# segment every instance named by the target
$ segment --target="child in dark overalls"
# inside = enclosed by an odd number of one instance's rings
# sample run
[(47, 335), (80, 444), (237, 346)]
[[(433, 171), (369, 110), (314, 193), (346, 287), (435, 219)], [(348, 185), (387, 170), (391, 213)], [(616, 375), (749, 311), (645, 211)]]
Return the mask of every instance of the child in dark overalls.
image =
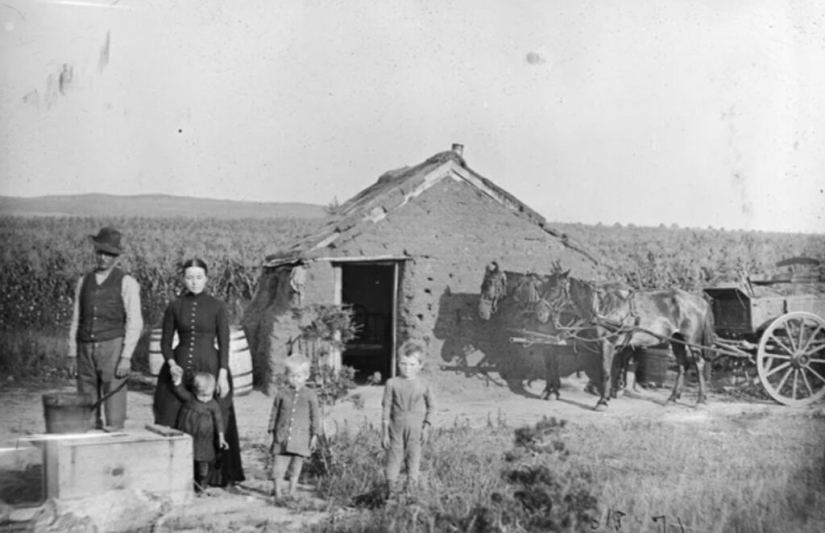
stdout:
[(293, 354), (287, 358), (285, 363), (288, 386), (280, 389), (275, 396), (268, 428), (271, 438), (270, 452), (271, 456), (271, 474), (274, 486), (274, 495), (277, 500), (283, 496), (281, 484), (286, 473), (289, 472), (289, 481), (288, 496), (294, 495), (304, 460), (309, 457), (316, 446), (320, 423), (318, 400), (316, 394), (305, 386), (310, 374), (310, 361), (302, 354)]
[(416, 342), (406, 342), (399, 351), (398, 376), (387, 381), (382, 402), (382, 445), (387, 452), (385, 472), (391, 498), (399, 491), (398, 480), (403, 462), (406, 465), (408, 488), (414, 490), (418, 483), (422, 444), (428, 442), (432, 415), (435, 409), (435, 400), (431, 386), (424, 380), (417, 376), (423, 364), (424, 347)]
[(199, 493), (204, 492), (211, 468), (217, 458), (216, 445), (221, 449), (227, 449), (228, 445), (224, 436), (224, 423), (219, 405), (215, 398), (216, 381), (214, 375), (207, 373), (195, 373), (192, 382), (192, 393), (182, 383), (182, 370), (176, 368), (172, 376), (175, 387), (175, 393), (184, 403), (180, 410), (175, 427), (193, 437), (194, 476), (195, 484)]

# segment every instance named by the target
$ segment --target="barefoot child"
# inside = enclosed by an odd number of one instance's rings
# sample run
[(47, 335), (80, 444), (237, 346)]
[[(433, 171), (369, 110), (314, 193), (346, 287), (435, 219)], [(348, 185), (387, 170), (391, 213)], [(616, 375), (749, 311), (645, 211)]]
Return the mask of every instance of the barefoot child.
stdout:
[(179, 368), (172, 370), (172, 377), (175, 388), (175, 393), (184, 404), (179, 413), (175, 427), (193, 437), (193, 454), (195, 466), (194, 479), (198, 492), (204, 492), (212, 464), (216, 458), (216, 441), (219, 448), (223, 450), (229, 448), (224, 436), (224, 425), (219, 405), (215, 398), (216, 381), (214, 375), (207, 373), (197, 373), (193, 376), (192, 385), (193, 392), (189, 391), (182, 383), (183, 371)]
[(301, 354), (293, 354), (286, 359), (286, 377), (289, 385), (276, 393), (268, 427), (272, 440), (270, 447), (274, 496), (280, 499), (283, 495), (281, 484), (285, 474), (289, 471), (289, 482), (288, 495), (294, 494), (304, 460), (316, 446), (320, 423), (318, 402), (316, 394), (305, 386), (310, 374), (310, 361)]
[(399, 491), (398, 480), (402, 464), (406, 464), (408, 488), (417, 488), (422, 445), (428, 441), (432, 414), (435, 408), (434, 396), (430, 384), (418, 377), (424, 355), (423, 345), (409, 341), (400, 347), (398, 369), (399, 376), (387, 381), (382, 403), (382, 445), (387, 452), (385, 473), (391, 497)]

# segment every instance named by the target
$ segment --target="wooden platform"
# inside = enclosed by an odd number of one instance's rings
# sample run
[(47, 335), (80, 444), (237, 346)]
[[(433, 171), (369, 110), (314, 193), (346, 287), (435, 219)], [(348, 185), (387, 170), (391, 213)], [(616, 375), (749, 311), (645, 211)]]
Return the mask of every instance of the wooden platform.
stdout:
[(148, 426), (143, 430), (128, 430), (112, 433), (96, 431), (75, 435), (56, 435), (52, 434), (33, 436), (32, 442), (43, 450), (44, 498), (72, 499), (85, 498), (108, 490), (123, 489), (139, 489), (170, 498), (173, 504), (184, 504), (193, 497), (193, 449), (191, 437), (181, 432), (160, 426)]

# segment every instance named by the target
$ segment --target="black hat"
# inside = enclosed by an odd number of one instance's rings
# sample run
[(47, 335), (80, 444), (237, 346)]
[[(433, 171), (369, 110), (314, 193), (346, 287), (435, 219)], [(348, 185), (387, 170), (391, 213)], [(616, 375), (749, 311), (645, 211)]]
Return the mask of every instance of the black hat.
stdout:
[(94, 245), (96, 250), (100, 250), (104, 252), (116, 255), (120, 255), (125, 252), (121, 245), (121, 232), (114, 228), (110, 227), (103, 227), (96, 236), (92, 235), (87, 236)]

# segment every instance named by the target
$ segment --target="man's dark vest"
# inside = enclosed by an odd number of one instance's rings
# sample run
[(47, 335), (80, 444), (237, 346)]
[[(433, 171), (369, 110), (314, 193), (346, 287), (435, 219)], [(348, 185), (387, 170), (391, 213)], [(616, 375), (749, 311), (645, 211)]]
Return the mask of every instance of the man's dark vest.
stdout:
[(125, 274), (115, 267), (104, 282), (99, 286), (96, 281), (94, 272), (87, 274), (83, 280), (79, 297), (79, 307), (80, 313), (76, 341), (81, 342), (97, 342), (109, 340), (124, 336), (126, 315), (122, 295), (122, 281)]

